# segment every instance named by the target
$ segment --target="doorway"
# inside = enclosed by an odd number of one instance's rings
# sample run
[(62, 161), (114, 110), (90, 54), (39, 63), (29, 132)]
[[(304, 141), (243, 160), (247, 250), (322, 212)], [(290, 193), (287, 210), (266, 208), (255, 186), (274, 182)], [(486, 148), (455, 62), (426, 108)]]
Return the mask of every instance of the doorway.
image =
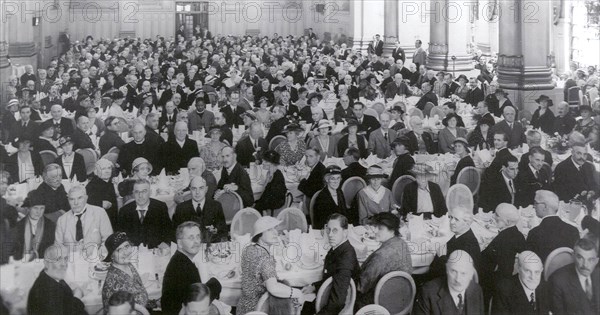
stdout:
[(184, 27), (184, 32), (186, 40), (190, 39), (194, 34), (194, 27), (199, 24), (201, 28), (208, 28), (208, 7), (209, 3), (205, 1), (190, 1), (186, 2), (176, 2), (176, 23), (175, 28), (177, 32), (182, 24)]

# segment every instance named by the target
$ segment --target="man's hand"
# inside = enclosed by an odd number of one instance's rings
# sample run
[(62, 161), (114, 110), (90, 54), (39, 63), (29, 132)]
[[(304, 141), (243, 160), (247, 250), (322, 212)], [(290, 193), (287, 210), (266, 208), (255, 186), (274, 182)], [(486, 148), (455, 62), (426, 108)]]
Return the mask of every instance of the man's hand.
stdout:
[(77, 299), (81, 299), (83, 296), (83, 290), (79, 287), (77, 287), (72, 290), (74, 297), (79, 298)]
[(102, 206), (104, 209), (108, 209), (112, 207), (112, 203), (108, 201), (104, 200), (102, 202)]
[(225, 190), (220, 189), (216, 191), (214, 197), (214, 199), (218, 199), (219, 197), (225, 193)]
[(316, 290), (314, 286), (312, 285), (308, 285), (302, 288), (302, 293), (305, 294), (310, 294), (315, 293)]

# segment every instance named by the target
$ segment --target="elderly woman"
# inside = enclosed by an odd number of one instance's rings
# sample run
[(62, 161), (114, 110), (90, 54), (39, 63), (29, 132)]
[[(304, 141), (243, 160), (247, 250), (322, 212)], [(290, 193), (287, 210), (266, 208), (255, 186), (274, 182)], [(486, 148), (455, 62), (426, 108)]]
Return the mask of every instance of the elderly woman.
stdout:
[[(338, 213), (349, 216), (348, 210), (346, 206), (345, 199), (341, 187), (341, 170), (337, 165), (332, 165), (327, 167), (324, 177), (324, 181), (326, 185), (316, 196), (315, 203), (316, 206), (314, 212), (314, 217), (312, 218), (312, 227), (315, 229), (323, 229), (329, 216), (334, 213)], [(356, 218), (348, 218), (352, 221)]]
[(553, 101), (548, 96), (544, 95), (540, 95), (540, 97), (535, 100), (540, 106), (534, 111), (530, 124), (536, 129), (541, 129), (545, 134), (553, 135), (554, 131), (554, 124), (555, 116), (549, 107), (553, 106)]
[(133, 187), (135, 182), (139, 179), (148, 179), (153, 170), (153, 168), (149, 161), (144, 158), (140, 157), (135, 159), (132, 163), (132, 176), (122, 182), (118, 184), (118, 191), (120, 196), (123, 197), (123, 204), (125, 204), (129, 201), (133, 199)]
[(221, 149), (227, 145), (220, 140), (222, 132), (219, 126), (212, 126), (209, 131), (206, 137), (210, 138), (209, 143), (201, 147), (199, 154), (205, 163), (208, 170), (213, 171), (221, 168), (220, 153)]
[(309, 148), (318, 148), (321, 153), (321, 161), (323, 161), (326, 156), (332, 157), (335, 156), (336, 151), (336, 147), (334, 142), (331, 136), (331, 131), (333, 128), (333, 126), (329, 120), (322, 119), (318, 123), (316, 134), (309, 143)]
[(368, 223), (368, 218), (378, 213), (385, 212), (392, 212), (395, 208), (395, 204), (390, 190), (382, 186), (382, 180), (388, 177), (380, 166), (375, 165), (368, 168), (366, 178), (368, 182), (367, 186), (358, 192), (358, 205), (359, 223), (363, 225)]
[(125, 232), (118, 232), (111, 235), (107, 238), (105, 243), (108, 253), (104, 261), (110, 263), (102, 290), (102, 299), (105, 312), (108, 312), (108, 300), (115, 292), (122, 291), (131, 293), (134, 297), (135, 303), (144, 307), (148, 304), (149, 299), (148, 294), (140, 276), (131, 261), (134, 250)]
[(87, 173), (85, 163), (82, 155), (78, 153), (73, 151), (73, 143), (72, 139), (68, 136), (59, 138), (59, 144), (62, 149), (62, 154), (58, 156), (54, 162), (60, 166), (61, 166), (63, 177), (63, 179), (68, 179), (72, 180), (75, 178), (80, 182), (86, 181), (87, 177)]
[(276, 152), (272, 150), (267, 150), (262, 156), (262, 168), (267, 171), (266, 180), (266, 185), (264, 191), (259, 199), (255, 203), (254, 208), (259, 211), (274, 210), (282, 207), (285, 203), (285, 199), (287, 191), (284, 176), (278, 168), (280, 163), (280, 155)]
[(583, 105), (579, 107), (579, 108), (582, 119), (578, 120), (575, 125), (574, 130), (581, 133), (586, 138), (586, 142), (593, 143), (597, 142), (600, 135), (600, 125), (594, 121), (593, 116), (592, 117), (593, 112), (591, 107), (587, 105)]
[(323, 99), (322, 95), (318, 93), (313, 93), (308, 96), (307, 102), (310, 106), (303, 107), (301, 111), (300, 110), (300, 115), (302, 120), (306, 121), (306, 123), (311, 124), (315, 122), (312, 114), (316, 112), (321, 112), (323, 118), (327, 117), (325, 111), (319, 106), (319, 102)]
[(406, 185), (402, 197), (402, 215), (406, 216), (410, 213), (417, 215), (424, 214), (424, 218), (431, 218), (431, 214), (440, 217), (448, 212), (447, 207), (440, 187), (437, 183), (430, 181), (435, 175), (434, 169), (430, 166), (425, 164), (415, 164), (412, 170), (416, 180)]
[(337, 145), (337, 152), (341, 153), (345, 152), (347, 148), (352, 147), (357, 148), (360, 152), (361, 158), (366, 158), (368, 155), (367, 142), (364, 136), (357, 134), (359, 125), (358, 121), (354, 119), (349, 119), (347, 127), (342, 130), (342, 133), (347, 133), (339, 141)]
[(22, 137), (15, 140), (18, 151), (9, 157), (4, 161), (4, 168), (9, 172), (11, 180), (18, 183), (23, 182), (30, 178), (42, 175), (44, 167), (43, 163), (39, 154), (33, 154), (31, 146), (32, 144), (31, 140), (24, 137)]
[(89, 182), (86, 186), (86, 189), (88, 197), (88, 204), (100, 207), (106, 210), (112, 225), (112, 226), (116, 226), (117, 213), (118, 209), (116, 191), (112, 181), (112, 177), (114, 166), (112, 162), (106, 159), (99, 159), (96, 163), (94, 173), (91, 177)]
[(457, 138), (464, 138), (467, 136), (467, 132), (465, 128), (457, 127), (458, 119), (458, 115), (454, 113), (450, 113), (442, 120), (442, 124), (446, 127), (440, 131), (438, 135), (439, 149), (439, 153), (454, 153), (453, 141)]
[(375, 288), (379, 280), (385, 275), (393, 271), (404, 271), (411, 275), (412, 269), (412, 262), (408, 246), (402, 239), (399, 232), (400, 224), (399, 217), (387, 212), (375, 214), (371, 219), (369, 224), (375, 228), (375, 239), (382, 244), (377, 250), (370, 255), (361, 266), (360, 277), (357, 284), (357, 297), (355, 307), (355, 311), (366, 305), (374, 304), (374, 298)]
[(285, 166), (294, 165), (300, 161), (304, 155), (306, 150), (306, 145), (304, 141), (298, 138), (304, 130), (299, 125), (291, 123), (285, 126), (282, 132), (286, 135), (287, 140), (279, 144), (274, 150), (281, 155), (281, 164)]
[(276, 267), (276, 263), (270, 250), (273, 245), (280, 245), (279, 235), (276, 228), (282, 222), (270, 216), (265, 216), (260, 218), (254, 223), (252, 237), (252, 244), (246, 247), (243, 252), (241, 264), (242, 273), (241, 296), (237, 306), (236, 315), (242, 315), (254, 311), (261, 296), (267, 292), (272, 296), (279, 298), (286, 298), (293, 299), (294, 304), (303, 304), (303, 294), (301, 290), (292, 287), (279, 282), (277, 276)]
[(466, 138), (458, 137), (460, 138), (455, 139), (453, 143), (455, 150), (455, 155), (459, 157), (459, 161), (457, 164), (453, 174), (450, 180), (450, 186), (456, 184), (457, 177), (460, 172), (463, 168), (471, 166), (475, 166), (473, 160), (469, 154), (470, 152)]
[(477, 125), (475, 129), (469, 134), (467, 139), (470, 147), (474, 147), (479, 150), (493, 148), (493, 137), (492, 133), (490, 129), (495, 123), (493, 118), (488, 115), (486, 115), (479, 120)]

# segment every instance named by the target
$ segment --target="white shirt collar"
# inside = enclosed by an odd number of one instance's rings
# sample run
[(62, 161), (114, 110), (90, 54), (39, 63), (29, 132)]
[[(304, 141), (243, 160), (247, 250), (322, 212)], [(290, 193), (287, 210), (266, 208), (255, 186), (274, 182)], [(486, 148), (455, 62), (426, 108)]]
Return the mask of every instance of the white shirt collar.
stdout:
[(540, 171), (538, 171), (530, 164), (528, 164), (529, 167), (534, 175), (537, 174), (535, 173)]
[(199, 203), (192, 199), (192, 202), (194, 210), (195, 210), (199, 207), (197, 206), (200, 205), (200, 208), (203, 209), (205, 204), (206, 199), (203, 200)]
[(577, 276), (584, 292), (585, 292), (585, 286), (586, 278), (590, 283), (591, 286), (592, 284), (591, 276), (586, 277), (580, 274), (576, 267), (575, 269)]
[(535, 293), (535, 289), (533, 290), (530, 289), (526, 287), (524, 283), (522, 282), (520, 278), (519, 277), (519, 281), (522, 287), (523, 288), (528, 301), (531, 301), (531, 294), (533, 294), (535, 300), (537, 300), (537, 297)]
[(185, 143), (185, 138), (184, 141), (180, 141), (176, 139), (176, 141), (182, 149)]
[(459, 294), (461, 294), (462, 298), (462, 302), (464, 306), (465, 304), (465, 294), (466, 290), (464, 290), (461, 292), (453, 290), (449, 285), (449, 291), (456, 306), (458, 307), (459, 303), (458, 293)]
[(228, 174), (232, 174), (231, 173), (237, 163), (235, 161), (231, 167), (226, 169)]
[(583, 166), (581, 166), (576, 163), (575, 162), (572, 157), (571, 155), (570, 159), (573, 164), (575, 167), (576, 168), (579, 170), (581, 170), (581, 167)]

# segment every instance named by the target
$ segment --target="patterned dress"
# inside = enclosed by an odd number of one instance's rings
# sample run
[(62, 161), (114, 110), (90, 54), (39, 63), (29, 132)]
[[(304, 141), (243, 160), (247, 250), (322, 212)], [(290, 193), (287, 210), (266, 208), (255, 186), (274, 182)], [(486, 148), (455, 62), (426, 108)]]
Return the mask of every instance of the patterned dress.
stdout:
[(211, 142), (201, 148), (199, 153), (201, 157), (204, 161), (208, 170), (213, 171), (221, 168), (221, 163), (219, 155), (222, 148), (226, 146), (224, 143), (220, 142), (218, 146), (216, 146)]
[(292, 150), (290, 146), (288, 141), (285, 141), (279, 144), (274, 150), (279, 153), (281, 157), (281, 164), (284, 166), (294, 165), (300, 161), (304, 155), (306, 150), (306, 143), (302, 140), (298, 140), (296, 150)]
[(108, 312), (108, 302), (113, 293), (120, 291), (125, 291), (134, 295), (135, 303), (144, 306), (148, 303), (148, 294), (142, 281), (137, 271), (133, 265), (129, 264), (129, 267), (133, 275), (133, 278), (126, 273), (112, 265), (109, 267), (102, 291), (102, 297), (104, 310)]
[(242, 258), (241, 266), (242, 268), (242, 292), (241, 297), (237, 305), (236, 315), (242, 315), (254, 311), (261, 296), (267, 291), (265, 283), (268, 279), (277, 277), (276, 270), (276, 263), (274, 259), (265, 248), (257, 244), (253, 244), (245, 248)]

